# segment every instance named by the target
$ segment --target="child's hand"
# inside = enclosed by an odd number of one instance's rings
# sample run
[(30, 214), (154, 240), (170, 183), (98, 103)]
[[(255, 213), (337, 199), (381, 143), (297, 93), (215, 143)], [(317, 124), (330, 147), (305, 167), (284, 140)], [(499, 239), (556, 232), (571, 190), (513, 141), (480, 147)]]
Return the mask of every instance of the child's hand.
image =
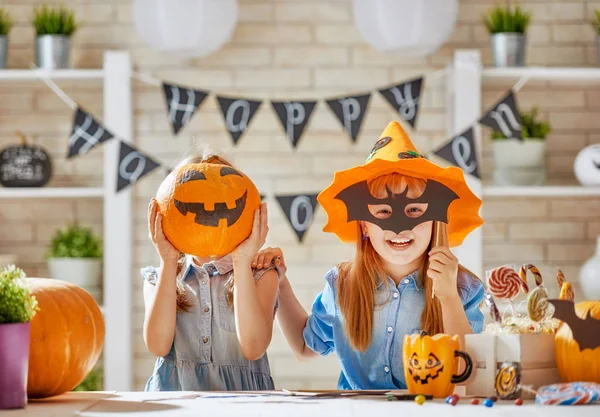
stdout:
[(148, 220), (149, 236), (163, 263), (177, 262), (179, 257), (179, 252), (168, 240), (164, 234), (162, 226), (162, 216), (158, 209), (158, 202), (153, 198), (150, 203), (148, 209)]
[(285, 274), (287, 269), (281, 248), (276, 247), (274, 248), (268, 247), (263, 250), (259, 251), (257, 255), (254, 258), (251, 265), (253, 268), (260, 269), (267, 268), (271, 265), (274, 259), (274, 265), (279, 269), (282, 274)]
[(458, 295), (457, 284), (458, 264), (458, 260), (447, 247), (439, 246), (432, 249), (429, 253), (429, 264), (427, 276), (433, 279), (433, 288), (435, 296), (441, 301), (446, 298)]
[(233, 258), (235, 263), (239, 262), (244, 263), (251, 264), (252, 260), (260, 248), (264, 245), (268, 231), (268, 226), (267, 221), (268, 219), (266, 203), (261, 203), (260, 208), (255, 211), (254, 216), (252, 231), (249, 237), (235, 248), (232, 253)]

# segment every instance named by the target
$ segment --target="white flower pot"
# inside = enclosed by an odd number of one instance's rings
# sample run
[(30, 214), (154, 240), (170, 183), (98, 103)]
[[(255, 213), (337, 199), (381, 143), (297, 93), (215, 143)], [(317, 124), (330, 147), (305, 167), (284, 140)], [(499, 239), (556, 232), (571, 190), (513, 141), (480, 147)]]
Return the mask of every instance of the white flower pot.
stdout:
[(48, 265), (50, 278), (62, 280), (70, 282), (89, 291), (97, 290), (102, 284), (102, 278), (101, 274), (102, 268), (102, 259), (92, 258), (48, 258)]
[(546, 176), (545, 157), (545, 139), (528, 139), (521, 141), (515, 139), (493, 140), (493, 149), (494, 163), (495, 167), (493, 176), (495, 184), (504, 186), (513, 185), (521, 186), (536, 185), (541, 185), (545, 183)]

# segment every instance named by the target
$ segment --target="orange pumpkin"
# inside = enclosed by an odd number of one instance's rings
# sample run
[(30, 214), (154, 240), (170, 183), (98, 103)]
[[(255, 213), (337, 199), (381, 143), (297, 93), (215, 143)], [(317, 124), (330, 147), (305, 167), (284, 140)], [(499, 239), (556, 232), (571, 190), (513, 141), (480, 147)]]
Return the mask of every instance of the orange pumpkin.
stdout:
[[(460, 351), (460, 341), (457, 335), (452, 337), (445, 334), (437, 334), (429, 337), (424, 331), (420, 334), (405, 335), (403, 346), (403, 356), (404, 372), (407, 388), (411, 394), (428, 394), (438, 398), (443, 398), (453, 393), (455, 384), (466, 381), (472, 372), (472, 362), (470, 356), (464, 352)], [(453, 375), (458, 370), (458, 357), (462, 357), (466, 363), (465, 371), (460, 375)]]
[(250, 235), (253, 223), (254, 211), (259, 208), (261, 200), (258, 190), (250, 179), (240, 171), (227, 165), (204, 163), (191, 163), (171, 172), (159, 187), (157, 199), (163, 219), (163, 230), (168, 240), (181, 252), (201, 257), (220, 257), (229, 253)]
[(44, 398), (59, 395), (76, 387), (91, 371), (97, 362), (102, 351), (105, 333), (104, 320), (99, 306), (89, 293), (73, 284), (59, 280), (40, 278), (29, 278), (27, 281), (32, 294), (37, 298), (39, 310), (31, 322), (29, 366), (27, 389), (29, 398)]
[[(564, 382), (593, 382), (600, 383), (600, 345), (594, 348), (588, 348), (581, 350), (578, 342), (573, 337), (573, 333), (569, 323), (562, 323), (555, 337), (555, 356), (557, 368), (561, 377)], [(585, 301), (575, 304), (575, 314), (579, 319), (594, 320), (600, 320), (600, 301)], [(582, 326), (581, 322), (577, 324), (577, 318), (573, 317), (570, 324), (582, 329), (585, 334), (586, 328)], [(590, 324), (588, 332), (596, 333), (596, 340), (600, 340), (600, 336), (594, 328), (598, 329), (600, 325), (596, 324), (593, 328)]]

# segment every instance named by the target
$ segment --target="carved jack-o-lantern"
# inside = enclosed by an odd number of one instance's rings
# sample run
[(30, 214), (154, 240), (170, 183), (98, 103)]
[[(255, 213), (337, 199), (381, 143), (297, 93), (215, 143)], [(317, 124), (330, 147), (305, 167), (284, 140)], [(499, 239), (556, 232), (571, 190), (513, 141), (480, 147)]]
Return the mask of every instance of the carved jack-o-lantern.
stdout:
[[(421, 334), (406, 335), (404, 339), (403, 352), (404, 373), (408, 391), (414, 394), (428, 394), (438, 398), (443, 398), (453, 393), (454, 384), (466, 381), (472, 372), (472, 361), (468, 354), (459, 350), (460, 344), (458, 336), (453, 337), (443, 334), (429, 336), (423, 331)], [(458, 368), (458, 357), (464, 358), (466, 365), (465, 371), (460, 375), (454, 375)]]
[(253, 223), (254, 212), (260, 205), (261, 200), (258, 190), (249, 178), (240, 171), (227, 165), (206, 163), (191, 163), (183, 166), (171, 172), (159, 187), (157, 199), (163, 219), (163, 229), (166, 237), (181, 252), (201, 257), (220, 257), (229, 253), (250, 235)]

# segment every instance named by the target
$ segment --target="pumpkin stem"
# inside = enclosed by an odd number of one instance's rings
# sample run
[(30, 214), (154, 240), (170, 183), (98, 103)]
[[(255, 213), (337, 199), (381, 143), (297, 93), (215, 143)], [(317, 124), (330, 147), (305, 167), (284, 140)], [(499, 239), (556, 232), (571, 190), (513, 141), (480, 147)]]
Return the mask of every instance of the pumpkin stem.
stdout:
[(23, 147), (27, 146), (27, 141), (26, 136), (22, 131), (18, 130), (14, 133), (16, 133), (16, 135), (20, 137), (21, 143)]

